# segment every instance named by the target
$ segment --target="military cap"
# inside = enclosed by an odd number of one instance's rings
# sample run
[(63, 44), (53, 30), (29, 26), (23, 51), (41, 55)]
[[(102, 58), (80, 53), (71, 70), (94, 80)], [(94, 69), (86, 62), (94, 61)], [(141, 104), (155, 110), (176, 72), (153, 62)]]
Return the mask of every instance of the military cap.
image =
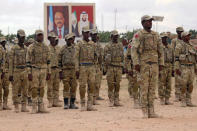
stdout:
[(44, 34), (42, 30), (36, 30), (35, 33), (35, 35)]
[(111, 35), (116, 36), (114, 35), (119, 35), (117, 30), (113, 30), (111, 33)]
[(87, 27), (83, 27), (82, 30), (84, 32), (90, 32), (90, 29), (86, 26)]
[(183, 32), (184, 31), (183, 27), (178, 27), (177, 26), (176, 31), (180, 31)]
[(191, 35), (190, 32), (183, 32), (182, 34), (181, 32), (181, 37), (185, 37), (186, 36)]
[(30, 40), (29, 38), (27, 42), (29, 43), (33, 43), (34, 41), (34, 39), (30, 38)]
[(6, 39), (3, 35), (1, 38), (0, 36), (0, 42), (6, 41)]
[(154, 20), (154, 18), (152, 18), (152, 17), (148, 15), (145, 15), (141, 17), (141, 22), (144, 21), (150, 20)]
[(161, 39), (163, 37), (168, 37), (168, 34), (164, 32), (163, 31), (160, 35)]
[(75, 37), (74, 33), (70, 33), (66, 35), (65, 34), (65, 39), (67, 39), (67, 40), (71, 38)]
[(98, 34), (98, 33), (97, 29), (92, 29), (91, 32), (91, 34)]
[(25, 31), (21, 29), (20, 28), (17, 32), (17, 36), (18, 35), (22, 37), (25, 36)]
[(54, 32), (49, 32), (48, 37), (52, 37), (55, 38), (56, 36)]

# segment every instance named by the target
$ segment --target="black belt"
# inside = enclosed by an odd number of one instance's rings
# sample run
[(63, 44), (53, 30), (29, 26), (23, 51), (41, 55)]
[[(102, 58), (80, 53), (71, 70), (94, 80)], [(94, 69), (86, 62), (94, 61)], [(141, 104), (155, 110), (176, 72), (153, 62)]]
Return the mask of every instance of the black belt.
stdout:
[(21, 69), (25, 69), (27, 67), (25, 66), (16, 66), (16, 68)]
[(91, 66), (95, 64), (92, 63), (80, 63), (80, 66)]
[(182, 64), (180, 65), (189, 66), (193, 66), (195, 64)]
[(150, 62), (145, 62), (150, 65), (155, 64), (157, 64), (157, 62), (152, 62), (148, 61)]
[(52, 66), (51, 69), (55, 69), (59, 67), (56, 66)]
[(117, 67), (124, 67), (120, 65), (115, 65), (111, 64), (108, 66)]

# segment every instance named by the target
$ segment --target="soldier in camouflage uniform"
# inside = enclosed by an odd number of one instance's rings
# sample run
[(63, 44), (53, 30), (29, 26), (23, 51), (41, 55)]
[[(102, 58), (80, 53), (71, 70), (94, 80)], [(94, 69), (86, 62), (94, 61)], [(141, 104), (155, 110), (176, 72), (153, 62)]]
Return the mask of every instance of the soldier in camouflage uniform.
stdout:
[(121, 43), (118, 42), (118, 40), (119, 36), (117, 31), (115, 30), (111, 32), (111, 39), (112, 41), (105, 46), (104, 50), (104, 54), (105, 68), (107, 72), (107, 78), (108, 90), (109, 104), (110, 108), (112, 106), (121, 106), (121, 104), (119, 102), (119, 96), (120, 84), (122, 77), (122, 72), (124, 57), (123, 47)]
[(177, 77), (179, 77), (180, 81), (179, 86), (180, 84), (181, 98), (181, 106), (184, 107), (188, 106), (193, 107), (197, 105), (193, 105), (191, 101), (191, 96), (193, 89), (193, 83), (195, 75), (194, 72), (197, 73), (196, 60), (196, 56), (197, 56), (195, 48), (192, 45), (189, 40), (190, 40), (190, 33), (188, 32), (183, 32), (181, 35), (183, 41), (182, 42), (177, 44), (175, 50), (175, 69)]
[[(44, 107), (43, 96), (44, 98), (44, 88), (46, 84), (46, 80), (50, 80), (51, 73), (50, 62), (50, 56), (49, 49), (45, 43), (43, 43), (43, 31), (41, 30), (36, 30), (35, 35), (35, 40), (34, 44), (30, 45), (30, 46), (28, 49), (27, 58), (28, 76), (29, 81), (32, 81), (32, 113), (34, 114), (38, 112), (43, 113), (48, 113)], [(38, 104), (38, 109), (37, 107)]]
[[(60, 68), (60, 79), (63, 80), (64, 89), (63, 91), (64, 105), (64, 109), (79, 109), (77, 108), (79, 107), (75, 106), (76, 94), (77, 85), (76, 74), (76, 61), (75, 52), (76, 52), (74, 43), (74, 39), (75, 35), (72, 33), (69, 34), (65, 36), (65, 40), (67, 44), (62, 47), (60, 51), (58, 59)], [(69, 103), (69, 98), (70, 100), (70, 106), (68, 105)]]
[[(176, 30), (177, 34), (177, 38), (173, 39), (171, 43), (172, 43), (173, 53), (175, 51), (176, 45), (177, 45), (182, 42), (181, 34), (184, 30), (183, 27), (177, 27)], [(173, 70), (173, 74), (174, 74), (175, 78), (175, 102), (177, 102), (181, 100), (180, 96), (181, 92), (180, 91), (180, 87), (179, 82), (180, 84), (180, 79), (178, 78), (181, 78), (177, 76), (175, 72), (175, 75), (174, 72), (174, 68)]]
[(135, 68), (136, 71), (140, 73), (140, 77), (139, 77), (138, 81), (140, 85), (140, 90), (142, 111), (144, 116), (144, 118), (156, 118), (159, 116), (155, 113), (154, 108), (154, 101), (155, 91), (157, 83), (158, 77), (158, 66), (160, 71), (161, 71), (164, 65), (164, 60), (162, 43), (158, 33), (155, 32), (151, 30), (152, 26), (152, 22), (153, 18), (147, 15), (146, 15), (141, 18), (141, 22), (144, 29), (139, 31), (134, 35), (132, 51), (131, 56), (132, 56), (133, 64)]
[(95, 87), (94, 94), (93, 103), (94, 105), (98, 105), (99, 103), (95, 100), (99, 99), (97, 100), (102, 100), (104, 99), (100, 97), (99, 94), (101, 85), (102, 75), (102, 65), (103, 53), (103, 49), (100, 44), (98, 40), (98, 36), (97, 35), (98, 33), (96, 29), (93, 29), (90, 34), (91, 36), (92, 41), (96, 44), (97, 57), (95, 65), (96, 74), (95, 77)]
[[(1, 66), (0, 64), (1, 68), (0, 69), (1, 69), (1, 73), (0, 74), (1, 74), (0, 85), (0, 110), (11, 110), (10, 106), (9, 108), (7, 104), (8, 102), (9, 88), (8, 67), (9, 69), (8, 64), (9, 66), (8, 61), (8, 52), (6, 48), (5, 47), (6, 41), (5, 37), (1, 37), (0, 40), (0, 45), (1, 43), (0, 50), (0, 58), (1, 64), (0, 62)], [(3, 102), (3, 106), (2, 107), (2, 102)], [(2, 100), (3, 98), (3, 101)]]
[(86, 110), (85, 105), (85, 101), (86, 85), (86, 83), (88, 87), (87, 91), (88, 95), (87, 106), (87, 111), (96, 111), (96, 109), (92, 107), (93, 101), (94, 90), (95, 76), (95, 62), (97, 57), (96, 54), (96, 47), (94, 42), (89, 40), (89, 33), (90, 31), (88, 27), (84, 27), (82, 32), (83, 36), (83, 40), (79, 41), (76, 47), (76, 62), (77, 62), (76, 66), (77, 76), (79, 75), (79, 85), (81, 104), (81, 111), (85, 111)]
[(27, 107), (26, 109), (27, 97), (27, 77), (26, 62), (27, 48), (24, 46), (25, 34), (24, 30), (18, 30), (17, 33), (18, 43), (12, 47), (10, 52), (9, 59), (9, 79), (12, 83), (12, 97), (14, 104), (15, 108), (15, 112), (18, 113), (19, 111), (19, 103), (20, 101), (18, 96), (19, 90), (20, 86), (21, 87), (22, 99), (22, 105), (21, 112), (28, 112)]
[(171, 104), (169, 100), (171, 93), (171, 80), (173, 67), (174, 57), (173, 49), (171, 47), (168, 43), (167, 41), (168, 35), (166, 33), (162, 33), (161, 35), (162, 41), (164, 47), (163, 51), (164, 49), (164, 64), (165, 62), (164, 69), (160, 72), (159, 73), (159, 85), (158, 92), (160, 99), (161, 105), (168, 105), (172, 104), (172, 102)]
[(136, 70), (134, 70), (133, 62), (131, 57), (131, 53), (132, 43), (129, 43), (127, 51), (125, 57), (125, 66), (124, 64), (126, 71), (124, 71), (128, 74), (126, 74), (129, 82), (128, 85), (128, 91), (131, 98), (134, 98), (134, 108), (136, 109), (140, 108), (140, 103), (139, 94), (140, 96), (139, 89), (139, 85), (137, 81), (137, 74)]
[[(31, 92), (31, 88), (32, 90), (31, 85), (32, 85), (31, 81), (28, 80), (27, 83), (27, 88), (28, 92), (27, 90), (28, 102), (28, 106), (31, 106), (32, 105)], [(28, 40), (25, 44), (25, 45), (27, 48), (32, 44), (34, 43), (34, 39), (31, 38), (29, 39)]]
[(48, 40), (50, 41), (50, 45), (48, 46), (49, 48), (50, 57), (51, 67), (51, 80), (49, 81), (47, 81), (47, 88), (48, 86), (47, 93), (47, 97), (49, 102), (48, 107), (48, 108), (55, 107), (61, 107), (61, 104), (59, 102), (59, 89), (60, 85), (59, 72), (60, 70), (58, 66), (58, 57), (60, 49), (60, 48), (57, 44), (55, 40), (56, 38), (56, 36), (54, 32), (50, 32), (48, 36)]

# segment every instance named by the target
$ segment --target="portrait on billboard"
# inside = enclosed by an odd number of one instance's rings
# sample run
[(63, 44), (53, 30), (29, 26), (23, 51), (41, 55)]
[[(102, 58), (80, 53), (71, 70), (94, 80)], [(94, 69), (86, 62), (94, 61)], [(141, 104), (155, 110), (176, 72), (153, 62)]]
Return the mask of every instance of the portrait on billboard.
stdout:
[(54, 6), (51, 5), (47, 6), (47, 37), (49, 32), (53, 32), (57, 35), (59, 39), (64, 39), (65, 35), (67, 35), (69, 32), (69, 7), (67, 6)]
[(80, 6), (76, 5), (78, 6), (71, 6), (71, 20), (72, 32), (75, 33), (76, 37), (81, 37), (82, 35), (82, 28), (85, 27), (89, 27), (89, 29), (93, 29), (94, 27), (94, 6), (92, 5), (78, 5)]

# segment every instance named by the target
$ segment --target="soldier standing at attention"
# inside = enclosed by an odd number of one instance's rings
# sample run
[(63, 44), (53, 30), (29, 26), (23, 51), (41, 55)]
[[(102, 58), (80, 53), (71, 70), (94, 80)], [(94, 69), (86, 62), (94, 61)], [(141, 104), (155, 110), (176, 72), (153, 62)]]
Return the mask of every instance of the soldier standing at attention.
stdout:
[(118, 31), (115, 30), (111, 32), (111, 42), (106, 45), (104, 49), (104, 54), (105, 68), (107, 72), (107, 79), (108, 89), (109, 105), (110, 107), (115, 106), (121, 106), (121, 104), (119, 102), (119, 96), (120, 84), (122, 77), (122, 72), (124, 57), (123, 47), (121, 43), (118, 42), (118, 40), (119, 36)]
[[(32, 113), (34, 114), (38, 112), (43, 113), (48, 113), (44, 107), (43, 96), (44, 98), (44, 89), (46, 84), (46, 80), (50, 80), (51, 73), (50, 62), (50, 55), (48, 46), (43, 43), (44, 38), (43, 35), (43, 31), (41, 30), (36, 30), (35, 35), (35, 43), (31, 45), (30, 46), (28, 49), (27, 58), (28, 76), (29, 81), (32, 81)], [(37, 107), (38, 104), (38, 109)]]
[(164, 49), (163, 48), (164, 52), (164, 69), (160, 72), (159, 73), (159, 85), (158, 92), (160, 99), (161, 106), (162, 105), (170, 105), (173, 103), (170, 103), (169, 98), (170, 100), (171, 90), (171, 80), (173, 67), (174, 57), (173, 49), (171, 47), (168, 43), (167, 41), (168, 37), (169, 36), (165, 33), (162, 33), (161, 36)]
[[(6, 41), (5, 37), (1, 37), (0, 40), (0, 45), (1, 43), (0, 50), (0, 62), (1, 60), (0, 66), (1, 72), (0, 85), (1, 83), (0, 88), (0, 110), (11, 110), (11, 108), (7, 106), (8, 101), (9, 89), (9, 76), (8, 72), (9, 68), (9, 60), (8, 51), (5, 46), (6, 42)], [(2, 98), (3, 100), (3, 107), (2, 104)], [(1, 91), (3, 90), (4, 92)]]
[[(32, 101), (31, 96), (32, 96), (31, 93), (31, 88), (32, 90), (31, 85), (32, 85), (31, 81), (28, 80), (27, 85), (27, 90), (28, 102), (28, 106), (31, 106), (32, 105)], [(27, 50), (29, 46), (34, 43), (34, 39), (31, 38), (29, 39), (28, 40), (25, 44), (25, 45), (27, 48)]]
[(19, 102), (20, 102), (18, 94), (19, 93), (19, 89), (21, 86), (22, 100), (21, 102), (22, 104), (21, 112), (29, 112), (26, 107), (27, 101), (27, 76), (26, 63), (27, 49), (24, 45), (25, 38), (25, 34), (24, 30), (18, 30), (17, 33), (18, 43), (12, 47), (10, 52), (9, 59), (9, 79), (12, 83), (12, 96), (15, 108), (15, 112), (18, 113), (19, 111)]
[[(75, 35), (72, 33), (69, 34), (65, 36), (65, 40), (67, 44), (62, 47), (60, 51), (58, 59), (60, 68), (60, 78), (63, 82), (64, 88), (63, 92), (64, 104), (64, 109), (77, 109), (79, 108), (75, 105), (76, 95), (77, 84), (76, 75), (76, 59), (75, 55), (76, 51), (75, 49), (74, 40), (73, 42)], [(70, 107), (69, 104), (69, 99), (70, 101)]]
[(102, 100), (104, 99), (100, 97), (99, 94), (101, 85), (102, 77), (102, 65), (103, 53), (103, 49), (100, 44), (98, 40), (98, 33), (96, 29), (93, 29), (90, 34), (91, 35), (91, 39), (95, 44), (96, 45), (97, 57), (95, 64), (96, 75), (95, 76), (95, 87), (94, 94), (93, 103), (94, 105), (98, 105), (99, 103), (95, 100), (99, 99), (97, 100)]
[(141, 30), (137, 32), (134, 36), (133, 43), (132, 52), (131, 54), (134, 66), (136, 71), (140, 73), (140, 79), (137, 81), (140, 82), (141, 97), (141, 101), (142, 111), (145, 119), (146, 118), (156, 118), (159, 116), (155, 113), (154, 108), (154, 103), (155, 91), (158, 80), (158, 67), (160, 71), (163, 69), (164, 63), (163, 49), (161, 40), (159, 35), (155, 32), (151, 30), (152, 26), (152, 22), (153, 18), (147, 15), (146, 15), (141, 18), (141, 22), (144, 29)]
[(176, 75), (179, 77), (180, 81), (179, 86), (180, 84), (181, 98), (181, 106), (184, 107), (188, 106), (191, 107), (196, 107), (196, 105), (192, 104), (191, 97), (191, 95), (193, 91), (193, 83), (195, 76), (194, 72), (195, 73), (197, 73), (196, 60), (196, 56), (197, 56), (195, 48), (194, 48), (190, 42), (190, 33), (188, 32), (183, 32), (181, 35), (183, 41), (180, 43), (176, 45), (175, 52), (175, 67)]
[(48, 46), (49, 48), (50, 57), (51, 71), (51, 80), (49, 81), (47, 81), (47, 88), (48, 86), (47, 94), (48, 102), (49, 100), (48, 108), (55, 107), (61, 107), (61, 104), (59, 102), (59, 89), (60, 85), (59, 72), (60, 70), (58, 64), (58, 57), (60, 49), (60, 48), (56, 42), (55, 39), (56, 41), (56, 36), (54, 32), (50, 32), (48, 36), (48, 40), (50, 41), (50, 45)]
[[(181, 101), (181, 97), (180, 96), (181, 94), (180, 87), (179, 83), (181, 82), (180, 79), (181, 78), (177, 75), (175, 74), (177, 73), (174, 74), (174, 69), (173, 70), (174, 77), (175, 75), (175, 100), (174, 101), (176, 102)], [(177, 38), (175, 38), (172, 40), (172, 44), (173, 52), (175, 52), (176, 45), (177, 45), (182, 42), (182, 39), (181, 34), (184, 30), (183, 27), (177, 27), (176, 30), (177, 34)]]
[(96, 111), (96, 109), (92, 107), (93, 103), (94, 88), (95, 78), (95, 62), (97, 57), (96, 54), (96, 47), (94, 42), (89, 40), (89, 33), (90, 31), (88, 27), (83, 27), (82, 33), (83, 35), (83, 40), (79, 41), (76, 47), (76, 59), (77, 65), (76, 63), (77, 78), (79, 74), (79, 85), (81, 104), (81, 111), (85, 111), (86, 110), (85, 105), (86, 99), (85, 101), (86, 88), (86, 84), (88, 87), (87, 92), (88, 96), (87, 105), (87, 111)]

